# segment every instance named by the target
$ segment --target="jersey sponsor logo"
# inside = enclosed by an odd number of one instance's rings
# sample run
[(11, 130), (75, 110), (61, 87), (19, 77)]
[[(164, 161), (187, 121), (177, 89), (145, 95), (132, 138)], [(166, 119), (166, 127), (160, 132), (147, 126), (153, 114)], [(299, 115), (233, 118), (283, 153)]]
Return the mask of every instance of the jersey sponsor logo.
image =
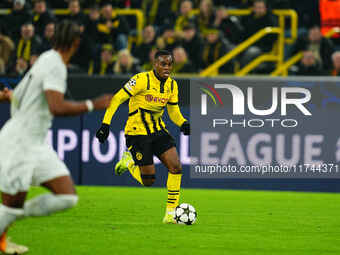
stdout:
[(169, 99), (165, 98), (156, 97), (150, 94), (146, 94), (148, 95), (145, 95), (145, 100), (148, 102), (152, 102), (165, 104), (168, 100)]

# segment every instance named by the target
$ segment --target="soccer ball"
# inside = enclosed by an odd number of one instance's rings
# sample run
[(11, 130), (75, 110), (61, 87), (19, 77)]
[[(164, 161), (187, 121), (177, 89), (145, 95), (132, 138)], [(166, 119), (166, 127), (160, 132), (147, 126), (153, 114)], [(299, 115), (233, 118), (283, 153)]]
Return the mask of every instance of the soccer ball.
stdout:
[(178, 224), (184, 224), (189, 225), (193, 224), (196, 220), (197, 216), (197, 213), (194, 207), (191, 205), (187, 203), (183, 203), (176, 207), (175, 212), (175, 219)]

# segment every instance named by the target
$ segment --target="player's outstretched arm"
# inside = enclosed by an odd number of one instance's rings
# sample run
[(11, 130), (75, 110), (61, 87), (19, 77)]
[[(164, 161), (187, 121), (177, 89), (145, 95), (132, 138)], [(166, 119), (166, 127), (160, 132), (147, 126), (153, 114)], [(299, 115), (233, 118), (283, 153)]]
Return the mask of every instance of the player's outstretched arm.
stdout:
[(173, 93), (172, 94), (167, 104), (167, 108), (168, 114), (172, 122), (173, 122), (178, 126), (180, 127), (181, 133), (182, 131), (184, 135), (190, 135), (190, 124), (183, 116), (180, 110), (178, 103), (178, 86), (176, 81), (174, 81)]
[(101, 110), (106, 109), (109, 105), (112, 95), (108, 94), (99, 97), (92, 100), (87, 100), (83, 102), (75, 102), (64, 99), (64, 94), (60, 92), (52, 90), (45, 90), (45, 94), (48, 104), (50, 112), (55, 116), (73, 116), (92, 111), (93, 110)]
[(176, 124), (176, 125), (180, 127), (181, 133), (182, 131), (184, 135), (190, 135), (190, 124), (183, 116), (177, 103), (173, 104), (168, 102), (167, 107), (168, 114), (172, 122)]
[(4, 89), (0, 91), (0, 102), (10, 102), (12, 97), (12, 90), (8, 89), (9, 88), (4, 88)]
[(115, 94), (111, 100), (110, 105), (106, 110), (101, 126), (98, 131), (97, 130), (96, 136), (100, 142), (100, 143), (104, 143), (109, 135), (109, 129), (113, 116), (117, 110), (119, 106), (127, 100), (129, 99), (129, 95), (127, 94), (126, 90), (122, 89)]

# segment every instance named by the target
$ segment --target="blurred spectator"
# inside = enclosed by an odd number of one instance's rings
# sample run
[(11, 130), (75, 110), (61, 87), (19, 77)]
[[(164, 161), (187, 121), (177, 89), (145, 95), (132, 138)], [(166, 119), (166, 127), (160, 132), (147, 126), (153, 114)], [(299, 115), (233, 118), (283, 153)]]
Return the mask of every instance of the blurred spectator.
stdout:
[(184, 33), (183, 34), (182, 43), (181, 43), (187, 53), (189, 58), (192, 62), (195, 70), (199, 70), (201, 66), (201, 56), (200, 54), (203, 50), (204, 44), (203, 40), (199, 34), (194, 24), (187, 24), (183, 29)]
[(6, 71), (8, 62), (11, 55), (11, 52), (14, 50), (15, 46), (12, 40), (8, 37), (3, 34), (1, 30), (0, 33), (0, 74), (4, 74)]
[(42, 37), (44, 32), (44, 30), (47, 24), (54, 21), (55, 19), (54, 15), (48, 10), (47, 9), (45, 0), (34, 0), (33, 19), (33, 24), (35, 28), (36, 34)]
[(193, 3), (189, 0), (183, 0), (185, 1), (181, 2), (180, 8), (180, 12), (176, 19), (175, 24), (175, 31), (182, 31), (184, 27), (191, 23), (195, 24), (196, 20), (195, 14), (194, 16), (192, 13), (193, 7)]
[[(241, 22), (243, 29), (243, 40), (247, 39), (258, 32), (260, 30), (266, 27), (277, 27), (277, 22), (272, 13), (268, 10), (267, 5), (265, 0), (255, 0), (253, 6), (253, 10), (251, 14), (242, 18)], [(253, 60), (265, 52), (270, 52), (276, 39), (277, 35), (269, 34), (264, 37), (253, 44), (241, 55), (240, 63), (242, 67), (248, 64)], [(265, 72), (272, 67), (269, 63), (264, 63), (258, 67), (254, 72)]]
[(336, 51), (338, 52), (334, 52), (332, 55), (333, 69), (331, 73), (332, 76), (340, 76), (340, 51)]
[(192, 64), (192, 63), (188, 58), (187, 53), (186, 53), (184, 48), (182, 47), (178, 47), (173, 50), (174, 61), (173, 70), (174, 73), (190, 73), (197, 72)]
[(29, 64), (28, 66), (28, 61), (27, 61), (22, 58), (18, 58), (16, 61), (14, 72), (12, 74), (16, 76), (23, 76), (26, 72), (28, 68)]
[(78, 49), (71, 59), (70, 62), (70, 67), (72, 67), (72, 70), (68, 70), (74, 73), (87, 73), (88, 67), (89, 64), (94, 55), (93, 53), (94, 49), (93, 50), (92, 45), (90, 39), (91, 35), (86, 35), (85, 36), (84, 31), (81, 36), (80, 44)]
[(155, 54), (157, 51), (157, 49), (156, 48), (152, 48), (152, 49), (149, 53), (148, 57), (148, 61), (143, 64), (142, 69), (143, 70), (144, 70), (148, 71), (153, 69), (153, 63)]
[(96, 48), (96, 43), (98, 42), (98, 38), (97, 25), (99, 23), (100, 15), (100, 10), (99, 5), (95, 4), (91, 6), (89, 10), (89, 14), (85, 17), (85, 30), (83, 34), (83, 35), (87, 37), (91, 48), (92, 49), (91, 54), (92, 56), (96, 55), (99, 51), (100, 50)]
[(127, 48), (127, 38), (129, 30), (128, 24), (123, 16), (118, 16), (116, 12), (112, 8), (112, 4), (106, 1), (102, 7), (102, 16), (97, 26), (99, 38), (100, 43), (108, 43), (113, 44), (117, 51), (123, 49)]
[(202, 0), (200, 3), (199, 10), (200, 8), (200, 12), (198, 20), (199, 28), (201, 33), (204, 33), (205, 30), (209, 28), (213, 27), (215, 20), (215, 12), (214, 5), (212, 0)]
[(75, 22), (79, 25), (82, 32), (84, 31), (85, 17), (85, 16), (81, 11), (80, 4), (79, 0), (69, 0), (68, 7), (69, 12), (69, 16), (67, 18)]
[(308, 35), (300, 37), (298, 39), (293, 47), (292, 53), (293, 55), (299, 52), (299, 51), (308, 50), (312, 51), (315, 57), (320, 63), (322, 68), (329, 71), (332, 67), (331, 56), (334, 51), (334, 47), (332, 42), (328, 38), (322, 37), (319, 25), (314, 25), (308, 30)]
[(45, 28), (44, 35), (42, 39), (42, 47), (41, 45), (42, 50), (41, 51), (43, 52), (48, 50), (52, 48), (52, 43), (53, 37), (55, 33), (55, 23), (51, 22), (52, 23), (47, 24)]
[(10, 36), (12, 39), (16, 39), (21, 36), (20, 35), (20, 31), (22, 24), (23, 24), (31, 20), (32, 18), (28, 8), (26, 8), (26, 1), (24, 0), (14, 0), (13, 5), (11, 12), (11, 13), (4, 17), (4, 23), (8, 29), (7, 33), (6, 34)]
[(85, 25), (86, 29), (91, 35), (91, 37), (94, 33), (95, 35), (97, 24), (99, 22), (100, 18), (100, 9), (98, 5), (96, 4), (95, 4), (90, 7), (88, 16), (86, 16), (85, 21)]
[(242, 26), (240, 21), (238, 17), (234, 16), (229, 16), (226, 8), (225, 7), (221, 7), (217, 9), (216, 13), (216, 17), (214, 23), (214, 27), (222, 31), (224, 37), (234, 44), (239, 44), (242, 40)]
[(32, 56), (36, 55), (37, 56), (40, 54), (41, 50), (41, 40), (35, 34), (34, 25), (33, 27), (32, 23), (28, 22), (28, 23), (23, 24), (21, 28), (21, 35), (20, 39), (16, 41), (16, 54), (15, 59), (13, 62), (17, 63), (17, 59), (22, 59), (26, 61), (27, 62), (29, 62)]
[(290, 71), (290, 74), (294, 75), (298, 75), (311, 76), (323, 75), (323, 71), (320, 63), (311, 50), (307, 50), (303, 52), (303, 56), (300, 62), (297, 66), (293, 66)]
[[(277, 27), (277, 22), (275, 18), (272, 13), (268, 10), (267, 5), (265, 0), (255, 0), (253, 6), (253, 10), (251, 14), (242, 18), (241, 22), (244, 30), (243, 35), (244, 41), (256, 33), (260, 30), (266, 27)], [(267, 52), (271, 51), (273, 47), (273, 43), (275, 42), (276, 35), (267, 35), (256, 43), (251, 47), (258, 47), (261, 52)]]
[(113, 74), (113, 49), (112, 45), (108, 44), (104, 44), (102, 47), (101, 51), (100, 58), (90, 62), (90, 67), (89, 65), (88, 74), (90, 75), (95, 74), (102, 75)]
[(177, 37), (176, 39), (176, 35), (174, 31), (173, 26), (169, 24), (169, 25), (164, 26), (163, 32), (162, 32), (161, 36), (158, 37), (156, 41), (156, 46), (160, 49), (164, 49), (170, 51), (172, 51), (177, 45), (178, 47), (179, 41)]
[(151, 25), (149, 25), (144, 28), (143, 33), (143, 40), (141, 44), (136, 46), (132, 49), (132, 55), (139, 59), (141, 65), (143, 65), (147, 62), (149, 61), (149, 56), (150, 52), (154, 46), (155, 45), (156, 35), (154, 27)]
[(32, 55), (30, 59), (28, 61), (22, 58), (18, 58), (11, 73), (12, 75), (19, 76), (23, 76), (28, 71), (30, 67), (32, 67), (36, 60), (37, 60), (38, 56), (36, 55)]
[(118, 52), (117, 59), (114, 65), (113, 69), (115, 74), (128, 74), (133, 75), (142, 71), (141, 67), (139, 65), (138, 61), (135, 59), (133, 57), (127, 49), (125, 49)]
[(29, 62), (30, 63), (30, 67), (32, 67), (38, 58), (38, 56), (36, 55), (32, 55)]
[[(221, 37), (220, 34), (219, 30), (213, 29), (208, 29), (210, 30), (206, 30), (205, 34), (206, 42), (203, 51), (202, 58), (201, 62), (203, 62), (203, 68), (205, 68), (217, 61), (218, 59), (226, 54), (230, 51), (232, 50), (233, 46), (226, 39)], [(230, 62), (220, 68), (219, 72), (222, 73), (233, 73), (233, 66)]]

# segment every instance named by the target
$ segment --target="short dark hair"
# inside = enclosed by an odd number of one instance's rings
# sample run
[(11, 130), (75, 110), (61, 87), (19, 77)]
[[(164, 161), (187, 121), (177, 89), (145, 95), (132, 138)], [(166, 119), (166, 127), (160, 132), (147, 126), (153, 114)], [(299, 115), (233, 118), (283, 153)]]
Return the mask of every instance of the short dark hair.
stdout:
[(53, 38), (53, 48), (57, 49), (66, 50), (70, 49), (72, 45), (73, 42), (77, 39), (81, 37), (81, 33), (79, 25), (72, 21), (67, 20), (63, 20), (58, 24), (57, 25), (55, 34)]
[(166, 50), (158, 50), (155, 54), (154, 59), (156, 60), (158, 57), (163, 56), (171, 56), (173, 59), (173, 56), (171, 52)]

